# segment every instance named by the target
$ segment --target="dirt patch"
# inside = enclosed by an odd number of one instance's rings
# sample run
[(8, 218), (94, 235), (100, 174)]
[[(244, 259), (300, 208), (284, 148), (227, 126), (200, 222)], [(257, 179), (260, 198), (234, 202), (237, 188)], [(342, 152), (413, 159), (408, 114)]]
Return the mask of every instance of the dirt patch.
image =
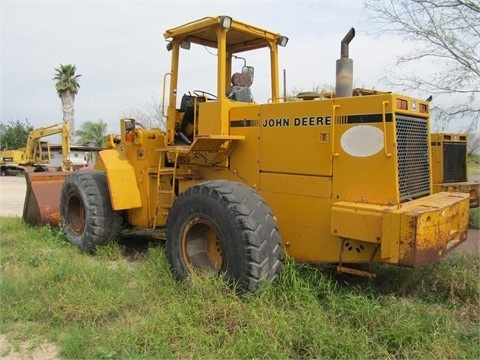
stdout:
[(26, 182), (24, 176), (0, 176), (0, 216), (22, 216), (26, 190)]
[(480, 250), (480, 230), (478, 229), (469, 229), (468, 232), (468, 236), (466, 241), (453, 250), (453, 252), (468, 253), (475, 252), (479, 252)]
[(0, 359), (5, 360), (56, 360), (61, 358), (58, 356), (59, 350), (58, 348), (54, 343), (44, 342), (36, 346), (32, 346), (32, 341), (21, 342), (13, 344), (10, 342), (5, 334), (0, 334)]

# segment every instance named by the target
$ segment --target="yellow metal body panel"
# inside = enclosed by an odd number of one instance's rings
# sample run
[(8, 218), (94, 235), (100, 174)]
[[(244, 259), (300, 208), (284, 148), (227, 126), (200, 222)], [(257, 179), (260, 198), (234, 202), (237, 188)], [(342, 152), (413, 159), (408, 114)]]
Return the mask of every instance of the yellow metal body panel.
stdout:
[(436, 133), (438, 134), (431, 134), (431, 140), (432, 144), (431, 148), (432, 168), (432, 180), (433, 184), (439, 184), (443, 183), (443, 168), (444, 170), (443, 163), (443, 134)]
[(219, 121), (219, 119), (228, 119), (228, 113), (230, 109), (230, 102), (205, 102), (200, 104), (199, 105), (198, 130), (198, 135), (211, 135), (215, 134), (222, 135), (229, 135), (229, 125), (227, 121)]
[(0, 151), (0, 164), (25, 164), (25, 150), (24, 148), (22, 149), (12, 150), (8, 150)]
[(332, 234), (343, 238), (356, 239), (366, 242), (380, 244), (383, 236), (382, 229), (382, 225), (383, 215), (387, 208), (380, 205), (367, 204), (344, 202), (337, 202), (332, 205), (331, 216), (331, 226), (330, 230)]
[[(333, 142), (333, 164), (335, 176), (334, 180), (333, 199), (378, 204), (394, 204), (399, 202), (399, 190), (396, 184), (398, 176), (397, 167), (398, 161), (395, 146), (395, 127), (391, 117), (384, 124), (382, 117), (384, 111), (391, 116), (395, 101), (393, 95), (386, 94), (373, 97), (368, 96), (360, 97), (354, 101), (350, 98), (335, 99), (335, 116)], [(348, 138), (357, 136), (351, 141), (352, 145), (348, 144)], [(348, 123), (350, 117), (357, 122)], [(355, 130), (362, 130), (365, 134), (360, 131), (355, 135)], [(385, 109), (381, 106), (385, 103)], [(354, 148), (356, 145), (359, 149)]]
[[(111, 200), (115, 210), (125, 209), (124, 215), (128, 223), (134, 226), (149, 228), (155, 224), (164, 225), (166, 221), (166, 214), (158, 210), (159, 190), (168, 191), (172, 190), (171, 174), (159, 177), (158, 170), (165, 167), (165, 158), (159, 149), (165, 149), (165, 135), (157, 128), (149, 129), (133, 128), (133, 138), (129, 138), (126, 133), (126, 121), (121, 120), (121, 133), (115, 149), (107, 150), (100, 152), (100, 163), (106, 171), (109, 184)], [(162, 196), (163, 202), (170, 201), (171, 196)], [(112, 154), (104, 155), (104, 151), (110, 152)]]
[(113, 150), (104, 150), (98, 153), (99, 159), (95, 165), (95, 168), (106, 171), (112, 206), (113, 210), (119, 210), (142, 207), (142, 204), (139, 190), (136, 184), (135, 168), (129, 163), (126, 157), (122, 157), (120, 152)]
[(325, 101), (312, 101), (262, 105), (259, 110), (260, 118), (260, 148), (261, 168), (262, 172), (271, 172), (310, 175), (328, 176), (332, 175), (331, 146), (330, 140), (331, 134), (331, 122), (333, 103), (330, 99)]
[(260, 173), (260, 189), (268, 189), (270, 192), (287, 194), (324, 199), (331, 199), (332, 185), (332, 179), (328, 177), (311, 176), (299, 175), (281, 174), (267, 173)]
[(245, 137), (245, 140), (238, 143), (235, 150), (230, 156), (229, 169), (245, 183), (250, 184), (252, 187), (259, 188), (260, 160), (260, 146), (258, 141), (260, 134), (260, 124), (259, 107), (258, 106), (241, 106), (231, 108), (229, 116), (230, 122), (230, 133), (233, 135), (241, 135)]
[(283, 241), (285, 252), (298, 262), (322, 263), (329, 262), (337, 263), (341, 261), (347, 263), (369, 263), (380, 259), (376, 244), (362, 242), (354, 239), (344, 242), (341, 237), (331, 234), (330, 229), (330, 221), (332, 205), (331, 199), (321, 199), (311, 196), (304, 196), (266, 191), (259, 192), (272, 209), (277, 219)]

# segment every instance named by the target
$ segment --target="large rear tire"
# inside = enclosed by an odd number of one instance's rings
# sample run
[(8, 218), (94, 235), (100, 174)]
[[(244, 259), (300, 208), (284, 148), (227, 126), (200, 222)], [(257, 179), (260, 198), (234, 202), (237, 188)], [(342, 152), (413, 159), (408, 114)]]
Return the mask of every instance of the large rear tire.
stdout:
[(70, 243), (86, 251), (93, 251), (97, 246), (104, 245), (112, 237), (119, 233), (122, 227), (122, 219), (121, 215), (112, 209), (105, 172), (93, 170), (91, 171), (80, 171), (72, 173), (66, 179), (61, 190), (60, 208), (63, 228)]
[(182, 280), (194, 274), (210, 274), (221, 275), (241, 293), (258, 290), (264, 283), (274, 281), (281, 269), (282, 251), (278, 225), (270, 209), (256, 191), (242, 184), (224, 180), (213, 180), (197, 184), (184, 191), (175, 201), (169, 213), (167, 224), (167, 237), (166, 250), (170, 267), (177, 279)]

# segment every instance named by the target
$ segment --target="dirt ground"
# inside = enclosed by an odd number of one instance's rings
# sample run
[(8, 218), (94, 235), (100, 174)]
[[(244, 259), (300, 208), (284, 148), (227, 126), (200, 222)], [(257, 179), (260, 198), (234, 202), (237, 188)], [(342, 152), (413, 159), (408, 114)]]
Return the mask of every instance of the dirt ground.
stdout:
[(43, 343), (33, 348), (31, 347), (30, 342), (24, 342), (12, 344), (6, 337), (4, 334), (0, 334), (0, 360), (55, 360), (59, 359), (58, 353), (58, 349), (56, 345), (51, 343)]
[[(58, 359), (58, 349), (55, 344), (47, 343), (43, 343), (38, 346), (32, 348), (31, 344), (27, 343), (15, 343), (9, 342), (4, 334), (0, 334), (0, 360), (16, 360), (20, 359), (51, 360)], [(0, 217), (11, 216), (22, 216), (26, 185), (24, 177), (20, 177), (0, 176)], [(480, 251), (480, 230), (474, 229), (469, 229), (467, 240), (453, 251), (469, 252)]]
[(21, 176), (0, 176), (0, 216), (22, 216), (24, 200), (25, 196), (26, 189), (26, 185), (25, 178)]

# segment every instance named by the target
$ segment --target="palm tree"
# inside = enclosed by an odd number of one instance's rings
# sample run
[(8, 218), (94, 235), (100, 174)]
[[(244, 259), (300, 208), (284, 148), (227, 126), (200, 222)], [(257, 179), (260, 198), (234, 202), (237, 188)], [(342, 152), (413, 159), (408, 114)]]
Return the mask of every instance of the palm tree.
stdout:
[(56, 81), (55, 87), (60, 98), (61, 98), (63, 115), (63, 120), (69, 124), (72, 138), (75, 130), (74, 121), (74, 100), (80, 86), (77, 79), (82, 75), (76, 75), (76, 66), (70, 64), (64, 65), (60, 64), (60, 67), (55, 69), (55, 77), (52, 79)]
[(84, 122), (81, 126), (81, 130), (76, 131), (75, 134), (79, 139), (78, 141), (80, 144), (101, 147), (105, 146), (105, 141), (107, 128), (107, 124), (101, 119), (97, 122), (89, 121)]

